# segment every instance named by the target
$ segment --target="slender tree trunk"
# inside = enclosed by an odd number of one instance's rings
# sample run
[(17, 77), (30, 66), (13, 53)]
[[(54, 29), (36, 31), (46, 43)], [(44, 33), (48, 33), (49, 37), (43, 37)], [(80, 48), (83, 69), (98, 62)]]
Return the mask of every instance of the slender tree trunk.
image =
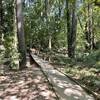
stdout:
[(59, 20), (61, 16), (61, 9), (62, 11), (61, 7), (60, 0), (59, 1), (59, 9), (58, 7), (59, 11)]
[(91, 37), (91, 41), (92, 49), (95, 49), (95, 38), (94, 29), (94, 25), (93, 12), (93, 5), (91, 5), (91, 35), (92, 33)]
[[(66, 10), (67, 10), (67, 43), (68, 43), (68, 55), (70, 58), (74, 58), (75, 55), (75, 47), (76, 47), (76, 31), (78, 31), (76, 30), (77, 29), (77, 17), (76, 17), (76, 11), (75, 11), (76, 10), (76, 2), (73, 2), (72, 5), (71, 5), (71, 3), (69, 3), (69, 0), (66, 0)], [(71, 6), (72, 6), (72, 7)], [(71, 8), (70, 8), (71, 7)]]
[(50, 34), (49, 37), (49, 47), (50, 51), (52, 47), (51, 44), (52, 38)]
[(91, 21), (91, 6), (92, 5), (88, 4), (88, 36), (89, 48), (91, 51), (92, 47), (92, 39), (91, 41), (92, 37), (91, 38), (92, 34), (91, 31), (92, 33), (91, 29), (92, 31), (91, 23), (92, 19)]
[(2, 44), (3, 38), (3, 5), (2, 0), (0, 0), (0, 44)]
[(66, 0), (66, 11), (67, 23), (67, 38), (68, 50), (68, 55), (70, 58), (70, 25), (71, 27), (70, 23), (71, 21), (70, 14), (69, 1), (70, 0)]
[(25, 41), (24, 32), (23, 21), (22, 8), (22, 0), (16, 0), (16, 14), (17, 28), (17, 32), (18, 42), (19, 50), (21, 57), (21, 59), (19, 63), (20, 67), (20, 69), (21, 69), (25, 68), (26, 62), (26, 54)]
[(48, 47), (51, 51), (52, 45), (52, 38), (51, 33), (49, 33), (48, 18), (49, 8), (49, 0), (45, 0), (45, 12), (46, 24), (47, 28), (48, 40)]
[(14, 46), (17, 50), (18, 49), (17, 46), (18, 43), (17, 38), (17, 29), (16, 24), (17, 26), (16, 16), (17, 18), (16, 13), (16, 0), (14, 0), (13, 4), (14, 10), (14, 17), (13, 15), (14, 24), (13, 22), (14, 27), (14, 31), (13, 29), (14, 33), (14, 39), (15, 41)]
[(86, 39), (87, 43), (86, 41), (86, 47), (85, 45), (86, 49), (87, 50), (92, 50), (94, 47), (94, 39), (93, 26), (93, 11), (92, 6), (94, 5), (90, 5), (88, 2), (88, 8), (87, 19), (85, 27), (85, 35)]
[(70, 55), (73, 59), (75, 55), (75, 53), (76, 41), (76, 37), (77, 27), (77, 23), (76, 10), (76, 3), (75, 0), (73, 4), (72, 2), (72, 19), (71, 32), (71, 42), (70, 40), (71, 44), (71, 53)]

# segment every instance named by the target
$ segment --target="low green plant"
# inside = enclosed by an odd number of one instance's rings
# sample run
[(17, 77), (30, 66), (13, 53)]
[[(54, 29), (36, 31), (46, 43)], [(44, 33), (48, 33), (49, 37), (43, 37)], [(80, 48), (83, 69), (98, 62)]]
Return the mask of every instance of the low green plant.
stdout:
[(4, 60), (4, 55), (5, 49), (3, 45), (0, 45), (0, 64), (3, 64)]
[(17, 48), (15, 44), (14, 36), (9, 36), (7, 37), (6, 37), (4, 42), (5, 50), (5, 57), (9, 59), (8, 60), (9, 64), (8, 65), (10, 69), (19, 69), (19, 56), (20, 56), (18, 52)]

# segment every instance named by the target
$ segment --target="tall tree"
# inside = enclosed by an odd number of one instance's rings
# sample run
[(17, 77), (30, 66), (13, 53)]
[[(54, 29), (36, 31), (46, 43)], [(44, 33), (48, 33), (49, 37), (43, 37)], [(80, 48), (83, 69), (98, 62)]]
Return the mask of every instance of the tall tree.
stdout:
[(67, 36), (68, 50), (68, 55), (70, 58), (74, 58), (75, 54), (76, 40), (76, 35), (77, 23), (76, 10), (76, 1), (71, 2), (68, 0), (66, 0), (66, 8), (67, 14), (66, 12), (67, 20)]
[(3, 39), (3, 4), (2, 0), (0, 0), (0, 45), (2, 43)]
[(25, 67), (26, 63), (26, 53), (25, 42), (24, 31), (23, 20), (23, 16), (22, 12), (23, 14), (22, 9), (22, 0), (16, 0), (16, 14), (17, 26), (17, 30), (18, 42), (19, 50), (21, 57), (21, 59), (19, 63), (20, 65), (20, 69), (23, 69)]
[(48, 14), (50, 11), (49, 12), (50, 8), (49, 0), (45, 0), (45, 16), (47, 28), (48, 39), (49, 43), (48, 46), (51, 51), (52, 44), (51, 41), (52, 41), (52, 37), (50, 31), (49, 33), (49, 29), (48, 20), (49, 22), (48, 17), (49, 17)]
[(87, 40), (86, 45), (86, 49), (90, 50), (94, 49), (95, 43), (94, 42), (94, 38), (93, 25), (93, 4), (88, 3), (87, 10), (87, 19), (85, 27), (85, 32), (86, 42)]

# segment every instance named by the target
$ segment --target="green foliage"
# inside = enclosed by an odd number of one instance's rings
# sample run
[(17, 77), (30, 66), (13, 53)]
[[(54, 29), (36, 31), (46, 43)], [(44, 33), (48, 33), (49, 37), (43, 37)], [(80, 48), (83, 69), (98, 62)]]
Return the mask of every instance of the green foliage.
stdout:
[[(64, 21), (62, 17), (64, 16), (60, 17), (62, 18), (59, 17), (57, 9), (58, 9), (60, 5), (59, 6), (59, 2), (62, 4), (62, 3), (60, 0), (58, 3), (58, 1), (51, 1), (53, 2), (49, 2), (50, 6), (50, 10), (48, 16), (48, 22), (46, 23), (45, 13), (44, 10), (45, 12), (45, 7), (44, 2), (38, 2), (38, 4), (35, 4), (27, 8), (27, 5), (24, 9), (25, 13), (25, 26), (24, 30), (25, 28), (26, 37), (26, 41), (27, 45), (33, 45), (33, 46), (38, 48), (38, 46), (39, 46), (44, 49), (49, 47), (48, 46), (49, 35), (53, 36), (52, 37), (52, 48), (58, 48), (66, 45), (66, 37), (67, 37), (64, 31)], [(53, 6), (54, 4), (54, 8)], [(64, 5), (61, 5), (62, 6)]]
[(3, 14), (4, 12), (3, 17), (3, 21), (4, 25), (3, 29), (4, 31), (4, 35), (8, 33), (9, 31), (9, 33), (13, 31), (13, 1), (15, 0), (5, 0), (7, 1), (3, 0)]
[(6, 65), (10, 67), (8, 68), (14, 69), (18, 69), (19, 65), (18, 66), (19, 62), (18, 60), (19, 58), (19, 54), (17, 49), (15, 45), (15, 41), (14, 36), (9, 36), (5, 37), (4, 45), (5, 47), (5, 57), (8, 58), (9, 65)]
[(92, 91), (98, 92), (98, 90), (100, 83), (100, 79), (98, 74), (97, 74), (99, 70), (95, 67), (93, 68), (89, 68), (83, 65), (83, 67), (81, 63), (81, 65), (77, 64), (76, 65), (72, 67), (68, 67), (66, 66), (65, 72), (67, 72), (65, 73), (69, 75), (80, 82), (81, 84), (86, 85), (86, 87), (90, 88)]
[(96, 63), (96, 62), (100, 61), (100, 51), (99, 50), (94, 52), (93, 52), (89, 54), (89, 55), (85, 57), (84, 62), (85, 62), (89, 65), (95, 65)]
[(0, 64), (3, 64), (4, 60), (4, 57), (5, 49), (3, 45), (0, 45)]

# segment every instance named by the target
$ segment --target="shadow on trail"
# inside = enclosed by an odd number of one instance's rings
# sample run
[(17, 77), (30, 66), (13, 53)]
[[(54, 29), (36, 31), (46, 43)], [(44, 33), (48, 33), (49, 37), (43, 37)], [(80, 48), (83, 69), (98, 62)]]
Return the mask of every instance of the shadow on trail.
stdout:
[(81, 87), (76, 83), (75, 82), (71, 80), (62, 73), (55, 69), (54, 68), (53, 66), (46, 61), (45, 61), (41, 59), (35, 55), (32, 54), (32, 56), (34, 59), (38, 64), (39, 66), (40, 64), (41, 69), (45, 74), (48, 78), (49, 81), (51, 81), (49, 82), (53, 84), (53, 88), (54, 88), (57, 94), (60, 99), (58, 100), (95, 100), (93, 96), (94, 95), (89, 94)]
[(36, 67), (36, 65), (31, 65), (33, 66), (29, 68), (22, 71), (12, 72), (6, 72), (4, 76), (0, 76), (0, 100), (55, 100), (55, 96), (53, 92), (51, 91), (46, 79), (45, 78), (41, 72), (40, 72), (39, 68)]

